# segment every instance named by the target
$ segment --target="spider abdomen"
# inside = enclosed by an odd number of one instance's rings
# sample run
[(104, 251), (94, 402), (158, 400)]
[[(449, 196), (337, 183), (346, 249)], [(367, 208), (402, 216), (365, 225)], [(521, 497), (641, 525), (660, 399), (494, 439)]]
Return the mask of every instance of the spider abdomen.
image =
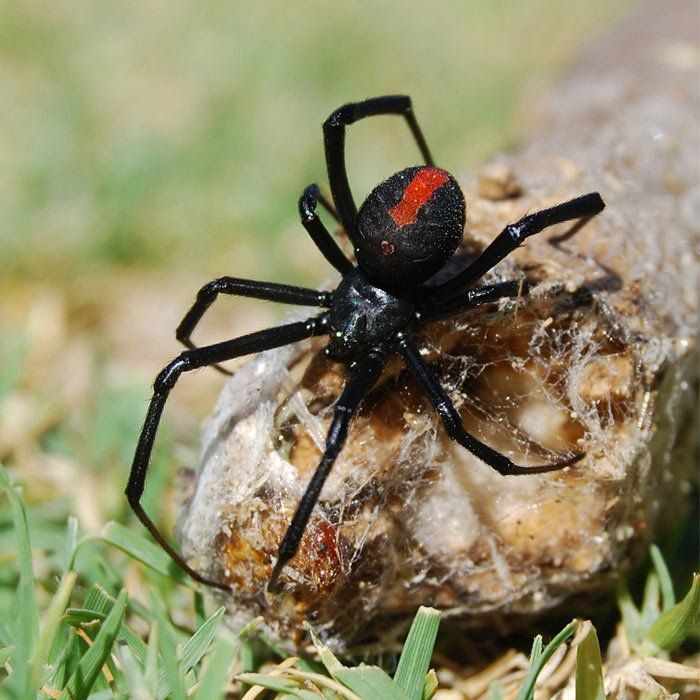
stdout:
[(354, 269), (345, 275), (333, 294), (330, 312), (330, 339), (325, 353), (332, 359), (338, 360), (352, 359), (371, 347), (388, 340), (411, 323), (414, 312), (414, 303), (409, 299), (396, 296), (372, 284), (361, 270)]
[(458, 183), (448, 172), (433, 166), (419, 166), (405, 169), (383, 181), (370, 193), (358, 212), (357, 222), (358, 242), (355, 250), (358, 264), (374, 282), (391, 289), (411, 287), (424, 282), (441, 269), (452, 256), (462, 237), (466, 212), (464, 198)]

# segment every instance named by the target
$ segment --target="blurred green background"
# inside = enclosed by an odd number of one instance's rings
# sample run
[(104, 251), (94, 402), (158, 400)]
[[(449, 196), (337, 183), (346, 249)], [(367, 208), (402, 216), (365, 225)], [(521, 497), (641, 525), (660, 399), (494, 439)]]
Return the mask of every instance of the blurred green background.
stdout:
[[(97, 531), (106, 520), (130, 518), (122, 491), (153, 376), (178, 350), (173, 331), (201, 283), (223, 274), (318, 284), (331, 273), (297, 222), (296, 199), (310, 181), (325, 181), (321, 125), (327, 115), (343, 102), (384, 93), (409, 93), (438, 163), (462, 177), (488, 154), (513, 144), (537, 99), (593, 37), (624, 14), (632, 0), (588, 0), (584, 2), (497, 0), (426, 2), (229, 2), (57, 0), (47, 3), (20, 1), (0, 3), (0, 459), (25, 487), (34, 547), (49, 553), (69, 514), (76, 514), (84, 531)], [(149, 483), (147, 505), (168, 531), (174, 505), (170, 491), (177, 465), (196, 465), (199, 421), (210, 411), (223, 379), (213, 371), (202, 371), (180, 383), (171, 403)], [(389, 116), (355, 125), (348, 138), (351, 177), (358, 199), (385, 176), (418, 160), (404, 124)], [(196, 339), (219, 339), (271, 323), (282, 310), (258, 302), (222, 300)], [(12, 608), (16, 578), (15, 543), (5, 499), (0, 501), (0, 615)], [(41, 596), (51, 589), (52, 560), (36, 555)]]
[[(63, 0), (50, 3), (10, 2), (0, 9), (1, 94), (0, 133), (0, 240), (4, 275), (25, 275), (64, 282), (73, 277), (127, 267), (196, 271), (200, 275), (280, 273), (291, 264), (287, 277), (319, 280), (326, 273), (296, 223), (296, 199), (306, 183), (325, 177), (320, 124), (334, 108), (347, 101), (377, 94), (403, 92), (411, 94), (436, 158), (446, 168), (459, 174), (516, 136), (515, 107), (527, 92), (558, 73), (597, 29), (619, 16), (626, 0), (565, 3), (555, 0), (494, 0), (427, 2), (187, 2), (86, 2)], [(359, 196), (388, 174), (417, 159), (403, 126), (387, 118), (354, 126), (349, 140), (351, 173)]]

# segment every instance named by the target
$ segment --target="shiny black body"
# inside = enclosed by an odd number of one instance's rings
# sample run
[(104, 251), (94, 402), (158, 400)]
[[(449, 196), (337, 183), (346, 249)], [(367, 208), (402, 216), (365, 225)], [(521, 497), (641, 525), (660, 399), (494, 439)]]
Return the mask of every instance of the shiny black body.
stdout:
[[(474, 283), (527, 238), (557, 223), (597, 215), (605, 206), (599, 194), (591, 193), (528, 216), (506, 227), (476, 259), (450, 279), (438, 284), (426, 284), (450, 259), (461, 241), (466, 213), (464, 198), (456, 180), (447, 172), (435, 167), (408, 97), (399, 95), (375, 98), (345, 105), (332, 113), (323, 126), (328, 175), (335, 207), (321, 196), (317, 185), (309, 185), (298, 202), (301, 222), (326, 260), (343, 276), (334, 292), (226, 277), (205, 284), (175, 333), (187, 349), (161, 371), (154, 384), (154, 391), (136, 449), (125, 494), (138, 517), (178, 565), (197, 581), (227, 590), (227, 584), (205, 578), (191, 568), (160, 533), (140, 504), (156, 434), (169, 393), (183, 373), (208, 365), (221, 369), (219, 362), (322, 335), (329, 337), (325, 351), (330, 359), (346, 363), (350, 369), (346, 387), (334, 407), (324, 453), (280, 545), (267, 589), (277, 591), (284, 566), (293, 558), (324, 483), (346, 439), (351, 418), (392, 355), (399, 354), (440, 417), (448, 436), (503, 475), (535, 474), (560, 469), (579, 461), (581, 453), (554, 464), (522, 467), (468, 433), (450, 399), (410, 337), (413, 328), (499, 299), (527, 294), (529, 288), (525, 279), (475, 287)], [(403, 115), (427, 164), (398, 172), (373, 189), (358, 212), (348, 182), (344, 155), (345, 129), (357, 120), (381, 114)], [(220, 293), (325, 309), (318, 316), (199, 348), (192, 343), (191, 335), (203, 315)], [(316, 210), (319, 203), (342, 225), (354, 248), (357, 266), (347, 258), (319, 218)]]
[(373, 346), (389, 342), (396, 333), (410, 327), (414, 321), (415, 304), (412, 295), (398, 296), (372, 284), (362, 270), (355, 268), (343, 276), (341, 282), (333, 293), (329, 317), (330, 326), (329, 341), (324, 351), (330, 359), (340, 361), (354, 360)]

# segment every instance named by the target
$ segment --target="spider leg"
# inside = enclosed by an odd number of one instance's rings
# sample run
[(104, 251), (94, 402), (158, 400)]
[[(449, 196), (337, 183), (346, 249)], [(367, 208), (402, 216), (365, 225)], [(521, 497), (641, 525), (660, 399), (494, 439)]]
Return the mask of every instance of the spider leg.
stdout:
[(321, 187), (323, 186), (316, 184), (315, 185), (318, 189), (316, 196), (317, 201), (326, 211), (326, 212), (332, 216), (336, 223), (341, 224), (341, 222), (332, 200), (327, 197), (323, 190), (328, 188)]
[(353, 269), (353, 265), (344, 254), (332, 236), (328, 231), (316, 213), (317, 204), (321, 203), (337, 220), (337, 214), (330, 203), (321, 194), (317, 184), (312, 184), (307, 187), (302, 194), (299, 201), (299, 212), (302, 224), (320, 251), (329, 263), (342, 275)]
[(392, 95), (368, 99), (360, 102), (346, 104), (334, 111), (324, 123), (323, 127), (326, 159), (330, 188), (337, 207), (341, 222), (352, 242), (357, 243), (357, 235), (355, 229), (355, 222), (357, 210), (348, 181), (345, 159), (345, 135), (346, 127), (362, 119), (373, 116), (394, 114), (404, 116), (422, 155), (427, 165), (433, 165), (434, 162), (413, 111), (411, 100), (408, 96), (398, 95)]
[(449, 397), (430, 368), (421, 357), (417, 349), (408, 336), (400, 335), (398, 339), (398, 346), (409, 370), (418, 381), (429, 400), (439, 415), (449, 436), (485, 463), (503, 475), (517, 475), (538, 474), (557, 470), (570, 466), (583, 458), (584, 454), (580, 453), (569, 459), (551, 464), (529, 467), (516, 465), (509, 458), (478, 440), (465, 429), (460, 416)]
[(315, 318), (253, 333), (220, 343), (183, 352), (160, 372), (154, 383), (154, 391), (139, 438), (125, 492), (130, 505), (140, 520), (175, 563), (196, 581), (226, 590), (227, 586), (205, 578), (192, 569), (167, 541), (144, 510), (140, 503), (145, 485), (147, 471), (157, 431), (168, 396), (182, 374), (198, 368), (245, 355), (286, 345), (327, 332), (327, 314)]
[(372, 349), (366, 357), (359, 361), (342, 394), (336, 403), (331, 424), (327, 434), (325, 451), (319, 464), (300, 501), (278, 549), (278, 558), (271, 575), (268, 585), (268, 592), (278, 592), (281, 587), (278, 583), (278, 579), (284, 567), (295, 555), (312, 512), (328, 475), (347, 437), (348, 426), (353, 415), (366, 394), (378, 378), (387, 361), (386, 347), (379, 346)]
[(598, 214), (604, 209), (605, 205), (599, 193), (594, 192), (525, 216), (515, 223), (508, 225), (486, 248), (479, 257), (453, 278), (431, 289), (430, 294), (437, 299), (442, 299), (465, 287), (481, 277), (520, 245), (525, 239), (542, 231), (550, 226), (572, 220), (592, 217)]
[(466, 310), (486, 303), (490, 303), (506, 297), (515, 297), (524, 296), (529, 293), (529, 282), (523, 278), (522, 279), (478, 287), (448, 298), (444, 301), (438, 302), (429, 302), (416, 311), (416, 319), (420, 322), (431, 322), (459, 314)]
[[(223, 294), (247, 297), (276, 302), (306, 306), (330, 307), (330, 292), (316, 290), (288, 285), (229, 277), (223, 277), (212, 281), (203, 286), (198, 292), (194, 303), (182, 320), (176, 330), (176, 339), (188, 348), (193, 350), (197, 348), (191, 339), (193, 331), (207, 310), (214, 302), (219, 294)], [(232, 375), (229, 371), (217, 364), (211, 365), (223, 374)]]

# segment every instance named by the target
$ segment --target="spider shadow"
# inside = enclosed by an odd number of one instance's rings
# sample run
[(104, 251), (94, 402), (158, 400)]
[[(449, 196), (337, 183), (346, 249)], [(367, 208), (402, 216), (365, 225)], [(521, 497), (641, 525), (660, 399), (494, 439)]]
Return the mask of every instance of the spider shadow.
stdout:
[(548, 239), (548, 243), (559, 251), (577, 258), (587, 263), (593, 262), (603, 273), (600, 277), (585, 282), (577, 289), (558, 300), (555, 306), (555, 312), (565, 313), (579, 307), (593, 305), (596, 300), (596, 295), (600, 293), (613, 293), (621, 290), (623, 286), (623, 281), (621, 276), (611, 268), (593, 257), (583, 255), (575, 251), (562, 246), (561, 244), (573, 238), (593, 217), (589, 217), (580, 220), (573, 224), (568, 230), (561, 234)]

